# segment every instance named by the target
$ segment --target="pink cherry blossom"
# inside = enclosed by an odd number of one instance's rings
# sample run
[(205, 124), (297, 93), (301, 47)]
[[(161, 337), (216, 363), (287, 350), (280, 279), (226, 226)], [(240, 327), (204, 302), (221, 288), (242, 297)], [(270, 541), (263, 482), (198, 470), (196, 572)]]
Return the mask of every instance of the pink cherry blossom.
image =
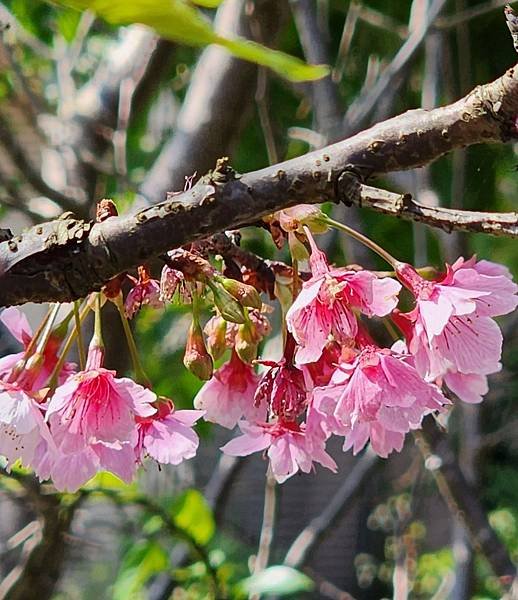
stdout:
[(23, 465), (28, 467), (33, 466), (33, 462), (37, 448), (43, 443), (52, 451), (56, 449), (40, 406), (30, 393), (21, 388), (17, 383), (12, 384), (0, 381), (0, 454), (7, 458), (9, 465), (21, 459)]
[(416, 296), (416, 308), (406, 315), (396, 315), (396, 322), (401, 322), (404, 317), (413, 325), (408, 342), (409, 350), (415, 357), (416, 368), (423, 377), (432, 382), (442, 376), (460, 398), (469, 402), (479, 402), (487, 389), (486, 376), (500, 370), (502, 335), (498, 326), (491, 318), (513, 311), (518, 304), (518, 286), (512, 282), (507, 269), (487, 261), (476, 262), (475, 257), (466, 262), (461, 258), (452, 265), (441, 280), (434, 282), (423, 279), (410, 265), (400, 264), (397, 269), (399, 278)]
[(344, 451), (352, 447), (355, 454), (361, 450), (369, 439), (375, 452), (384, 458), (394, 450), (401, 450), (405, 435), (409, 430), (419, 428), (423, 417), (430, 412), (441, 410), (443, 406), (449, 403), (436, 386), (425, 382), (405, 356), (395, 354), (390, 350), (367, 346), (351, 363), (342, 363), (333, 376), (329, 386), (314, 389), (313, 397), (314, 407), (324, 421), (326, 413), (331, 418), (327, 424), (329, 432), (345, 435)]
[[(38, 367), (29, 374), (24, 367), (15, 377), (12, 370), (28, 361), (29, 357), (25, 356), (25, 352), (10, 354), (0, 358), (0, 380), (11, 381), (15, 379), (23, 379), (20, 383), (24, 389), (37, 391), (46, 385), (58, 360), (57, 353), (61, 343), (55, 336), (51, 335), (44, 350), (43, 355)], [(32, 331), (25, 315), (13, 306), (4, 310), (0, 316), (0, 320), (18, 342), (22, 344), (26, 351), (32, 340)], [(59, 376), (59, 383), (63, 382), (74, 372), (76, 367), (73, 363), (65, 362)]]
[(244, 417), (249, 420), (264, 419), (266, 415), (266, 406), (264, 402), (256, 405), (254, 397), (260, 378), (251, 366), (241, 361), (235, 352), (232, 352), (231, 359), (216, 371), (211, 379), (202, 386), (194, 400), (195, 408), (205, 411), (204, 419), (230, 429), (235, 427), (240, 418)]
[(83, 444), (98, 442), (112, 443), (129, 441), (135, 429), (135, 416), (148, 417), (157, 411), (151, 404), (157, 399), (154, 393), (127, 378), (115, 378), (115, 372), (102, 367), (102, 351), (91, 344), (85, 371), (80, 372), (72, 376), (62, 385), (57, 388), (49, 403), (47, 411), (47, 419), (54, 415), (59, 423), (64, 426), (71, 442)]
[[(127, 483), (132, 482), (136, 469), (136, 464), (133, 446), (130, 442), (119, 443), (121, 442), (110, 443), (98, 442), (87, 445), (79, 446), (74, 450), (67, 452), (60, 452), (51, 466), (50, 473), (54, 487), (59, 491), (73, 493), (86, 483), (100, 471), (110, 471)], [(53, 432), (58, 442), (68, 435), (62, 425), (56, 425)]]
[(367, 271), (350, 271), (343, 269), (330, 268), (324, 253), (319, 250), (309, 234), (312, 251), (310, 261), (312, 276), (305, 284), (286, 315), (287, 327), (299, 346), (296, 356), (297, 364), (317, 362), (330, 335), (339, 343), (347, 343), (354, 339), (358, 330), (357, 319), (354, 311), (358, 310), (369, 316), (386, 316), (397, 306), (397, 296), (402, 286), (395, 280), (388, 278), (378, 278), (374, 273)]
[(256, 452), (268, 449), (267, 452), (274, 477), (280, 484), (300, 470), (305, 473), (309, 473), (313, 467), (313, 463), (317, 462), (335, 472), (337, 468), (335, 463), (325, 450), (323, 443), (316, 443), (316, 440), (308, 438), (305, 432), (304, 425), (300, 425), (293, 421), (280, 420), (275, 423), (260, 423), (252, 424), (245, 421), (240, 421), (239, 426), (243, 434), (227, 443), (221, 449), (224, 453), (234, 456), (246, 456)]
[(199, 439), (196, 433), (192, 428), (198, 419), (204, 415), (204, 411), (196, 410), (175, 410), (171, 402), (160, 401), (157, 414), (144, 418), (137, 418), (137, 433), (138, 439), (135, 450), (139, 463), (146, 454), (160, 463), (178, 465), (183, 461), (195, 456), (199, 443)]

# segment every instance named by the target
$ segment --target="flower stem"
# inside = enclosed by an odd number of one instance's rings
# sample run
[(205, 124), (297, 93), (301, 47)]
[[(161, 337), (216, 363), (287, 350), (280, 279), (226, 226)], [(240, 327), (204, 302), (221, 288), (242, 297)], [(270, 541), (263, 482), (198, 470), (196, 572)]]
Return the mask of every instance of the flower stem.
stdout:
[(80, 366), (81, 370), (85, 370), (86, 360), (86, 354), (84, 340), (82, 333), (81, 324), (81, 320), (79, 310), (80, 301), (75, 301), (73, 305), (73, 311), (75, 323), (75, 329), (77, 336), (77, 342), (79, 358)]
[(134, 338), (128, 319), (125, 312), (125, 310), (121, 292), (113, 301), (119, 313), (129, 351), (136, 380), (143, 385), (151, 389), (151, 383), (142, 366)]
[[(68, 354), (77, 336), (77, 329), (73, 328), (66, 339), (60, 353), (59, 359), (55, 366), (49, 379), (49, 386), (52, 392), (57, 387), (59, 374), (62, 368)], [(82, 323), (91, 309), (88, 300), (79, 314), (79, 322)]]
[(400, 262), (389, 253), (373, 241), (359, 232), (337, 221), (326, 215), (323, 215), (319, 220), (323, 223), (335, 228), (345, 233), (358, 241), (376, 253), (394, 268)]

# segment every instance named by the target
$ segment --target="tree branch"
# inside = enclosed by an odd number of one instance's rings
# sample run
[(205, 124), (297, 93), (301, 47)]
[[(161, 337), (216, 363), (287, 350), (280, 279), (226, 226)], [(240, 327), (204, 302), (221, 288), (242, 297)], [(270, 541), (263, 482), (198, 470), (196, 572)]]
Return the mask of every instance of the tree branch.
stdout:
[[(503, 142), (518, 137), (514, 123), (518, 110), (518, 72), (513, 68), (495, 81), (478, 87), (462, 99), (450, 105), (432, 110), (412, 110), (377, 125), (348, 139), (300, 157), (240, 176), (236, 175), (225, 160), (220, 160), (215, 170), (203, 178), (191, 189), (136, 214), (110, 218), (102, 223), (82, 228), (75, 222), (59, 221), (34, 228), (16, 239), (0, 244), (0, 307), (30, 301), (68, 301), (100, 288), (112, 277), (168, 250), (227, 229), (237, 228), (282, 208), (302, 203), (341, 202), (360, 201), (347, 195), (352, 173), (364, 178), (380, 174), (422, 166), (454, 149), (482, 142)], [(422, 215), (425, 209), (414, 203), (412, 209), (398, 210), (399, 214)], [(56, 237), (56, 226), (61, 231), (70, 226), (74, 232), (74, 237)], [(435, 211), (435, 220), (441, 216)]]
[(351, 471), (320, 514), (313, 518), (310, 522), (299, 534), (289, 548), (284, 559), (284, 564), (299, 569), (305, 562), (307, 557), (329, 529), (342, 517), (347, 513), (362, 490), (367, 480), (373, 473), (379, 464), (379, 458), (369, 447), (363, 455), (357, 461)]
[(426, 418), (423, 423), (423, 429), (415, 435), (424, 455), (429, 457), (432, 452), (440, 458), (441, 463), (439, 468), (436, 472), (436, 478), (440, 491), (453, 515), (465, 526), (474, 549), (482, 553), (488, 561), (497, 577), (502, 578), (500, 583), (510, 585), (516, 575), (516, 567), (511, 560), (504, 544), (498, 537), (489, 523), (487, 516), (479, 499), (479, 494), (476, 488), (467, 481), (450, 446), (448, 437), (440, 431), (431, 418)]

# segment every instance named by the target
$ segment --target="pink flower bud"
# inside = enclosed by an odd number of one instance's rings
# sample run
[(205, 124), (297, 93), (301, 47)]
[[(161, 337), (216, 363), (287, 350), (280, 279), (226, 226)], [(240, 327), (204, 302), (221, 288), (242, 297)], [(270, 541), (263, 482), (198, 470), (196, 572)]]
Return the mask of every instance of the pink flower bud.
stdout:
[(212, 377), (213, 369), (213, 362), (211, 357), (206, 348), (204, 341), (202, 332), (198, 322), (193, 319), (188, 335), (186, 347), (183, 362), (186, 368), (201, 380), (208, 380)]

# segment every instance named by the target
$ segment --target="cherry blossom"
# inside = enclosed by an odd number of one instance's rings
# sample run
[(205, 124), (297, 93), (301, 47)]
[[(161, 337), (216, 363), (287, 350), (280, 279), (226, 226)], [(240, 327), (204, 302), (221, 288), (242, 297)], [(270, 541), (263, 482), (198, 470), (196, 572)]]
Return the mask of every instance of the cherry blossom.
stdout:
[(401, 285), (391, 278), (378, 278), (374, 273), (367, 271), (354, 271), (338, 268), (331, 268), (324, 253), (317, 248), (310, 234), (308, 238), (312, 246), (310, 261), (312, 276), (305, 284), (286, 315), (287, 327), (299, 346), (296, 355), (296, 361), (300, 364), (317, 362), (331, 334), (339, 343), (350, 343), (354, 338), (358, 330), (356, 309), (369, 316), (385, 316), (395, 308)]
[(161, 298), (161, 288), (160, 283), (156, 280), (151, 278), (150, 274), (145, 266), (138, 267), (138, 281), (132, 278), (135, 284), (126, 297), (125, 306), (125, 310), (128, 318), (132, 318), (138, 310), (139, 310), (145, 305), (155, 308), (161, 308), (163, 305), (163, 301)]
[(33, 461), (37, 448), (41, 445), (40, 452), (48, 447), (55, 452), (55, 445), (43, 416), (42, 409), (30, 392), (25, 390), (16, 383), (11, 384), (3, 381), (0, 384), (0, 455), (5, 456), (10, 465), (20, 459), (22, 464), (28, 467), (33, 466)]
[(103, 353), (95, 344), (90, 344), (86, 369), (72, 376), (62, 385), (57, 388), (49, 403), (47, 411), (47, 419), (56, 414), (53, 425), (58, 421), (65, 429), (65, 442), (71, 442), (72, 447), (97, 442), (113, 443), (130, 441), (134, 429), (136, 416), (145, 417), (155, 414), (156, 410), (151, 404), (157, 399), (154, 393), (128, 378), (115, 378), (115, 372), (102, 367)]
[(204, 411), (196, 410), (175, 410), (172, 402), (161, 400), (158, 404), (158, 410), (156, 414), (145, 418), (137, 418), (137, 442), (135, 449), (137, 459), (140, 463), (146, 454), (160, 463), (178, 465), (183, 461), (195, 456), (199, 443), (198, 435), (192, 428), (198, 419), (204, 415)]
[(236, 353), (232, 352), (231, 359), (216, 371), (211, 379), (202, 386), (194, 400), (194, 407), (201, 410), (205, 411), (204, 419), (230, 429), (234, 428), (240, 419), (244, 417), (251, 421), (264, 419), (266, 415), (266, 406), (264, 402), (255, 403), (255, 394), (260, 378), (255, 372), (253, 367), (240, 360)]
[(313, 396), (316, 410), (324, 421), (323, 427), (326, 428), (325, 417), (326, 413), (331, 419), (327, 425), (329, 432), (345, 436), (344, 450), (353, 448), (354, 455), (363, 448), (369, 439), (375, 452), (384, 458), (394, 450), (400, 451), (403, 445), (405, 434), (409, 431), (420, 427), (422, 419), (426, 414), (440, 410), (449, 402), (433, 384), (426, 383), (420, 376), (404, 355), (399, 355), (388, 349), (382, 349), (367, 345), (351, 363), (341, 363), (332, 378), (329, 386), (314, 389)]
[(306, 434), (304, 424), (300, 425), (294, 421), (279, 420), (273, 423), (258, 423), (252, 424), (245, 421), (239, 421), (239, 427), (243, 434), (224, 445), (221, 449), (224, 453), (234, 456), (246, 456), (266, 449), (274, 477), (280, 484), (300, 470), (305, 473), (309, 473), (313, 467), (314, 461), (336, 473), (337, 465), (325, 450), (323, 443), (319, 443), (314, 439), (310, 439)]
[(479, 402), (487, 391), (487, 375), (499, 371), (502, 345), (502, 333), (492, 317), (509, 313), (518, 306), (517, 286), (510, 278), (510, 274), (505, 268), (488, 261), (477, 262), (474, 257), (468, 261), (460, 259), (450, 267), (440, 281), (426, 281), (409, 265), (400, 263), (397, 269), (399, 279), (415, 294), (416, 308), (408, 314), (395, 316), (396, 323), (401, 324), (404, 318), (414, 327), (409, 331), (404, 323), (401, 328), (407, 332), (409, 350), (414, 355), (417, 371), (430, 382), (443, 377), (448, 386), (462, 399), (468, 402)]

